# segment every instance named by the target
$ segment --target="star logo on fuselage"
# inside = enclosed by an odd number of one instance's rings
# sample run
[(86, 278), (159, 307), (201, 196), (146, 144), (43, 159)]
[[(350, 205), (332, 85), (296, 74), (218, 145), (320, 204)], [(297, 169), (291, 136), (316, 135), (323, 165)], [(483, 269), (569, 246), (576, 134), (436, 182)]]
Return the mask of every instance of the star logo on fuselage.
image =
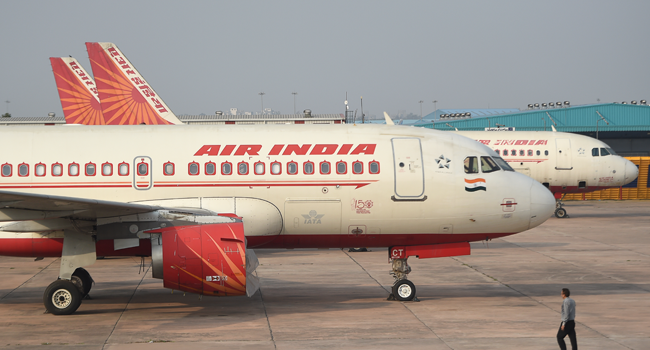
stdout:
[(447, 158), (443, 155), (442, 155), (436, 159), (436, 163), (438, 164), (438, 168), (445, 168), (449, 169), (451, 160)]

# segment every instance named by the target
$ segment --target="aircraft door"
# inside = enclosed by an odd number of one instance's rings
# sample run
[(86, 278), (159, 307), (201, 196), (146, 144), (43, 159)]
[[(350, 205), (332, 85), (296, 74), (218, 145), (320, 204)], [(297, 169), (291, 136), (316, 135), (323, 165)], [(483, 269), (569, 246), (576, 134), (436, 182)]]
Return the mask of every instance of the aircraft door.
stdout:
[(555, 170), (569, 170), (573, 169), (572, 165), (571, 146), (570, 139), (556, 139), (556, 165)]
[(152, 186), (152, 161), (150, 157), (144, 156), (139, 156), (134, 159), (133, 164), (133, 187), (137, 190), (149, 190)]
[(395, 186), (395, 197), (405, 199), (415, 199), (421, 197), (424, 193), (424, 175), (422, 155), (421, 143), (419, 138), (392, 138), (394, 164)]

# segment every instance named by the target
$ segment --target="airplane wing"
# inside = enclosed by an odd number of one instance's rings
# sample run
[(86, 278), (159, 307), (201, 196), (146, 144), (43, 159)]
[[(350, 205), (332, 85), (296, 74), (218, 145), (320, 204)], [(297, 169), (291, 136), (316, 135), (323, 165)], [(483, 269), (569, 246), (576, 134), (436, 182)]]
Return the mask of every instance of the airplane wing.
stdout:
[(82, 220), (94, 220), (99, 218), (103, 218), (145, 213), (155, 211), (163, 208), (158, 206), (130, 203), (108, 201), (59, 196), (4, 191), (0, 191), (0, 221), (38, 220), (41, 219), (61, 217), (71, 217)]

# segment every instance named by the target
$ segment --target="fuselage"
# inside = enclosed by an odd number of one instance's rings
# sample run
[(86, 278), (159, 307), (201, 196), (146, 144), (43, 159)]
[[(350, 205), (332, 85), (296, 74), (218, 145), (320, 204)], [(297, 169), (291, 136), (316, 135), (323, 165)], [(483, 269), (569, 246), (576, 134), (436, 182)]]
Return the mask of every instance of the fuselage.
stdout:
[(622, 186), (633, 181), (638, 175), (638, 169), (632, 162), (616, 154), (608, 145), (601, 141), (590, 137), (570, 133), (538, 131), (507, 131), (501, 132), (462, 131), (454, 133), (471, 138), (491, 148), (513, 167), (517, 171), (528, 176), (544, 184), (554, 193), (582, 193)]
[[(219, 213), (234, 213), (243, 217), (248, 247), (267, 248), (381, 246), (429, 244), (483, 240), (517, 233), (539, 225), (552, 215), (554, 205), (552, 194), (540, 184), (516, 172), (483, 168), (468, 174), (462, 165), (467, 157), (498, 158), (492, 150), (463, 136), (428, 129), (365, 125), (259, 125), (222, 127), (181, 125), (177, 126), (96, 126), (17, 127), (0, 129), (0, 141), (3, 151), (0, 161), (0, 190), (111, 201), (154, 204), (167, 208), (201, 208)], [(56, 236), (56, 230), (11, 233), (10, 223), (2, 223), (0, 237), (36, 239)], [(98, 240), (111, 239), (111, 233), (102, 233), (102, 224), (111, 222), (107, 215), (97, 215)]]

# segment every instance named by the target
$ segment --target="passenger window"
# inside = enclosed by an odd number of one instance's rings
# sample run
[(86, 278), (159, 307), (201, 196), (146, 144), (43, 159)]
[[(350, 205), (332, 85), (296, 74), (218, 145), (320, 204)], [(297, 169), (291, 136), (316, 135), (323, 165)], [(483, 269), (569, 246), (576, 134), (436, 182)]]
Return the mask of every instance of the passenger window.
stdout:
[(533, 156), (533, 150), (528, 150), (527, 154), (529, 155), (527, 156)]
[(164, 175), (169, 176), (171, 176), (175, 174), (175, 167), (174, 163), (170, 162), (167, 162), (163, 164), (163, 171)]
[(524, 150), (520, 150), (519, 154), (520, 156), (524, 156), (525, 154)]
[(35, 165), (35, 175), (40, 177), (45, 176), (46, 172), (46, 168), (45, 164), (41, 163)]
[(140, 176), (144, 176), (148, 175), (148, 164), (143, 162), (137, 165), (137, 175)]
[(121, 176), (125, 176), (129, 175), (129, 164), (125, 162), (123, 162), (118, 165), (118, 174)]
[(56, 163), (52, 165), (52, 175), (55, 176), (61, 176), (62, 174), (62, 166), (60, 163)]
[(336, 173), (339, 174), (346, 174), (347, 172), (347, 163), (343, 161), (340, 161), (336, 163)]
[(504, 148), (503, 152), (503, 156), (507, 156), (508, 154), (508, 150), (505, 150)]
[(189, 162), (188, 169), (189, 175), (190, 175), (194, 176), (199, 175), (199, 163), (195, 162), (191, 162), (190, 164)]
[(231, 175), (232, 173), (232, 164), (229, 162), (223, 162), (221, 165), (221, 171), (222, 175)]
[(281, 164), (280, 162), (272, 162), (271, 165), (271, 174), (276, 175), (282, 174), (281, 173), (282, 169)]
[(2, 176), (4, 177), (8, 177), (12, 176), (12, 165), (11, 165), (7, 163), (2, 165)]
[(324, 161), (320, 163), (320, 173), (323, 174), (330, 174), (331, 170), (330, 168), (330, 164), (328, 161)]
[(294, 175), (298, 173), (298, 165), (296, 162), (290, 161), (292, 162), (287, 163), (287, 173), (293, 175)]
[(540, 150), (537, 150), (536, 153), (537, 156), (540, 156), (541, 154)]
[(265, 163), (261, 162), (256, 162), (254, 165), (254, 171), (256, 175), (261, 175), (265, 174)]
[(481, 158), (481, 169), (483, 173), (488, 173), (500, 170), (499, 166), (498, 166), (492, 158), (483, 156)]
[(494, 151), (499, 155), (500, 155), (500, 150), (497, 149), (497, 150)]
[(356, 174), (362, 174), (363, 172), (363, 163), (359, 161), (355, 161), (357, 162), (353, 162), (353, 173)]
[(28, 176), (29, 174), (29, 167), (27, 164), (23, 163), (18, 166), (18, 175), (22, 177)]
[(592, 148), (592, 156), (596, 157), (600, 155), (599, 154), (598, 148)]
[(369, 167), (369, 172), (372, 174), (378, 174), (380, 171), (380, 166), (379, 162), (375, 161), (371, 161)]
[(216, 173), (216, 164), (213, 162), (207, 162), (205, 165), (205, 174), (208, 175), (215, 175)]
[(94, 163), (87, 163), (85, 166), (85, 175), (88, 176), (95, 176), (96, 174), (96, 167)]
[(511, 150), (510, 154), (512, 155), (510, 156), (516, 156), (517, 153), (516, 150), (512, 149), (514, 150)]
[(248, 163), (244, 162), (240, 162), (239, 164), (238, 162), (238, 174), (241, 175), (247, 175), (249, 171), (248, 168)]
[(107, 163), (102, 164), (102, 175), (105, 176), (111, 176), (113, 172), (112, 165), (112, 164), (107, 162)]
[(464, 161), (464, 167), (465, 173), (471, 174), (476, 173), (478, 173), (478, 164), (477, 157), (466, 157)]
[(607, 149), (605, 148), (600, 148), (600, 152), (601, 156), (607, 156), (611, 154), (607, 151)]
[(69, 176), (78, 176), (79, 174), (79, 165), (76, 163), (71, 163), (68, 168), (69, 172)]
[(544, 152), (545, 156), (548, 156), (549, 153), (548, 150), (545, 150)]
[(303, 168), (304, 173), (309, 175), (314, 174), (314, 163), (309, 161), (308, 161), (304, 163), (304, 170)]

